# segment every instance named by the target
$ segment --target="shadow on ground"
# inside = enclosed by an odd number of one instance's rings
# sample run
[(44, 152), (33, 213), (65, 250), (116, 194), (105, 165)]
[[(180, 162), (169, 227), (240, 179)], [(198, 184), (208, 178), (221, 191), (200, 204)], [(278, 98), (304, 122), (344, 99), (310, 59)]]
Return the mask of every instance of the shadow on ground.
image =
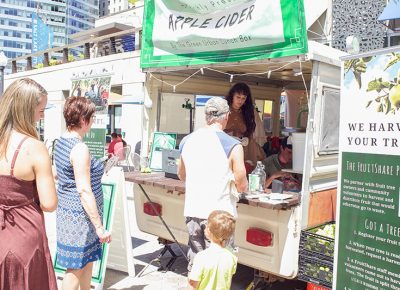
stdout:
[[(120, 290), (124, 289), (137, 290), (181, 290), (186, 289), (187, 278), (187, 262), (180, 249), (176, 244), (169, 244), (176, 257), (168, 271), (166, 267), (173, 257), (169, 251), (166, 251), (164, 255), (159, 257), (163, 249), (162, 245), (156, 250), (151, 250), (139, 255), (135, 255), (134, 260), (136, 277), (130, 277), (131, 285), (121, 285), (117, 283), (127, 277), (126, 273), (113, 270), (107, 269), (104, 289), (116, 289)], [(231, 290), (246, 290), (249, 285), (254, 281), (254, 269), (243, 265), (239, 264), (236, 273), (233, 277)], [(256, 286), (253, 290), (306, 290), (306, 283), (296, 280), (286, 280), (282, 282), (276, 282), (269, 284), (255, 281)], [(131, 238), (134, 248), (145, 244), (147, 241), (135, 238)], [(186, 255), (187, 246), (181, 246)], [(167, 288), (160, 285), (159, 281), (164, 281), (163, 285), (167, 285)], [(173, 289), (170, 285), (175, 285)]]
[(139, 247), (140, 246), (148, 242), (147, 240), (137, 238), (133, 237), (131, 237), (132, 247), (133, 248)]

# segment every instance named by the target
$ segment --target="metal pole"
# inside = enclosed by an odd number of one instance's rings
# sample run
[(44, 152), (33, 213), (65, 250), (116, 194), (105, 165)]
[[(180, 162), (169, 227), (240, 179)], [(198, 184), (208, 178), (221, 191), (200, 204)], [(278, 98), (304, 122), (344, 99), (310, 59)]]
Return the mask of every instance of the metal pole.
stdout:
[(2, 96), (4, 89), (4, 68), (5, 68), (4, 66), (0, 66), (0, 97)]
[(182, 254), (187, 261), (189, 261), (183, 249), (177, 240), (172, 232), (169, 227), (164, 220), (161, 215), (155, 207), (152, 201), (146, 192), (143, 188), (141, 184), (137, 184), (144, 194), (147, 200), (149, 201), (152, 208), (154, 212), (156, 212), (159, 218), (171, 236), (172, 238), (179, 248)]
[(190, 133), (194, 132), (193, 131), (193, 108), (190, 108)]

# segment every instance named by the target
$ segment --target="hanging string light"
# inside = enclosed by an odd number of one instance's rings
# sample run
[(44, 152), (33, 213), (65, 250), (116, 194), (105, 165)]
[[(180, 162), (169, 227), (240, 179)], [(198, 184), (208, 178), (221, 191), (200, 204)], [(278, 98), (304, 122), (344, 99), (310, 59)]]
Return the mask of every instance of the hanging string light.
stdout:
[(176, 89), (183, 84), (193, 77), (198, 74), (204, 75), (204, 71), (207, 70), (228, 76), (229, 76), (229, 82), (232, 83), (234, 77), (257, 75), (266, 75), (267, 78), (270, 79), (272, 73), (281, 70), (286, 67), (294, 63), (299, 63), (299, 68), (298, 72), (296, 76), (301, 76), (306, 91), (307, 99), (308, 97), (308, 91), (302, 70), (302, 61), (299, 59), (294, 61), (285, 63), (285, 64), (275, 69), (269, 69), (263, 72), (246, 73), (242, 73), (234, 74), (219, 70), (209, 67), (202, 67), (190, 75), (180, 82), (173, 84), (163, 80), (157, 77), (150, 72), (148, 72), (150, 79), (153, 78), (159, 82), (168, 86), (172, 88), (173, 92), (176, 92)]

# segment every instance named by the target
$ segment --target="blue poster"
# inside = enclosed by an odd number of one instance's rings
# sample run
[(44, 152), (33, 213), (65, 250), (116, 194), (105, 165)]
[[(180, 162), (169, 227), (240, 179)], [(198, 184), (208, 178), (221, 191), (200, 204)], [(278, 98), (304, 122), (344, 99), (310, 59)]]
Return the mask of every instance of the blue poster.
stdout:
[[(49, 26), (46, 25), (43, 21), (36, 13), (32, 13), (32, 53), (45, 50), (51, 47), (51, 43), (53, 42), (53, 33)], [(34, 66), (38, 64), (43, 62), (43, 56), (38, 57), (34, 57), (32, 60), (32, 65)]]

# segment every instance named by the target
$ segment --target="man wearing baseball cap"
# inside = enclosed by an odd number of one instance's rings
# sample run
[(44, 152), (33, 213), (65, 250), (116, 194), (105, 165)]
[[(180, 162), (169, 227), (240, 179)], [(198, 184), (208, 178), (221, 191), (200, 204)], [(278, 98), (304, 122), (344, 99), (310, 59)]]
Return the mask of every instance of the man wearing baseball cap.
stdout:
[(265, 167), (266, 177), (265, 188), (269, 187), (274, 179), (277, 179), (289, 174), (291, 174), (281, 170), (285, 168), (292, 168), (292, 143), (291, 136), (282, 139), (280, 146), (280, 149), (279, 153), (271, 155), (262, 161)]
[(188, 269), (190, 272), (195, 254), (209, 247), (209, 241), (206, 237), (204, 232), (209, 214), (215, 210), (223, 210), (237, 217), (236, 204), (238, 197), (237, 192), (245, 192), (247, 188), (246, 173), (243, 160), (243, 148), (239, 141), (230, 136), (223, 131), (227, 123), (230, 110), (226, 100), (220, 97), (213, 97), (206, 102), (205, 109), (206, 126), (197, 130), (184, 138), (180, 144), (181, 157), (178, 167), (178, 176), (186, 183), (184, 213), (189, 234), (189, 249), (188, 253), (189, 261)]

